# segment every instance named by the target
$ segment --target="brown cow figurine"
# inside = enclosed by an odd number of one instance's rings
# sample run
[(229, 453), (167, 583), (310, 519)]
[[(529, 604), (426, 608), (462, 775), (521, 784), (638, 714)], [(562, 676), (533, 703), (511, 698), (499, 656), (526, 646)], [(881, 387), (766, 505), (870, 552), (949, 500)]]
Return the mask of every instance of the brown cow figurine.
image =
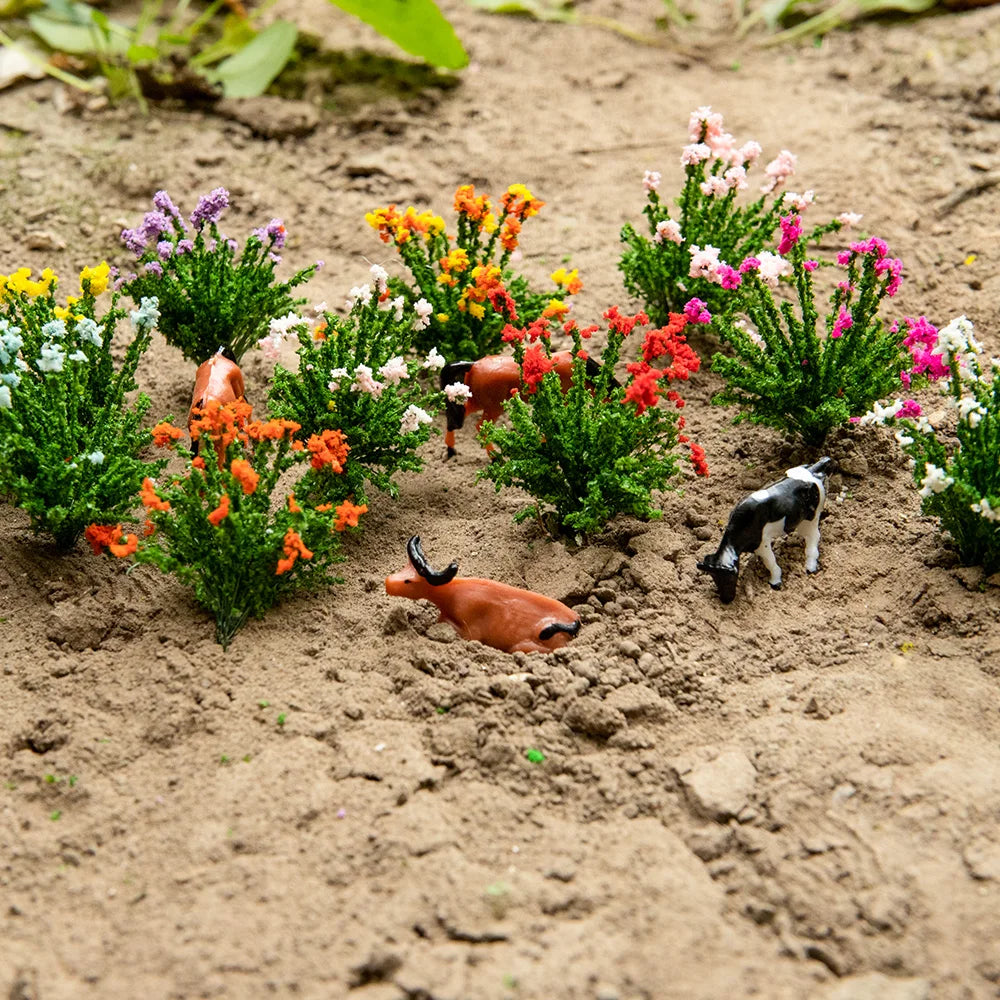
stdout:
[[(188, 421), (189, 428), (200, 410), (213, 400), (225, 405), (245, 398), (244, 382), (241, 370), (228, 349), (220, 347), (217, 353), (201, 364), (197, 370)], [(224, 449), (219, 454), (220, 469), (224, 461)], [(200, 441), (194, 441), (194, 451), (198, 453)]]
[[(482, 410), (483, 415), (476, 425), (477, 432), (485, 420), (496, 421), (502, 414), (505, 401), (521, 386), (521, 369), (514, 357), (507, 355), (491, 355), (474, 362), (458, 361), (447, 364), (440, 373), (440, 384), (442, 389), (457, 382), (463, 382), (473, 394), (464, 402), (456, 401), (446, 403), (447, 428), (445, 438), (448, 459), (455, 455), (455, 430), (462, 428), (466, 416)], [(551, 355), (555, 370), (559, 375), (563, 392), (567, 392), (572, 382), (573, 356), (571, 351), (560, 351)], [(587, 358), (587, 376), (595, 376), (600, 370), (600, 363)]]
[(444, 571), (436, 572), (429, 566), (421, 547), (419, 535), (408, 540), (407, 549), (410, 566), (388, 577), (385, 582), (387, 595), (427, 600), (438, 606), (441, 621), (450, 623), (462, 638), (475, 640), (506, 652), (549, 652), (564, 645), (580, 631), (580, 617), (567, 606), (553, 598), (486, 579), (457, 577), (458, 565), (453, 562)]

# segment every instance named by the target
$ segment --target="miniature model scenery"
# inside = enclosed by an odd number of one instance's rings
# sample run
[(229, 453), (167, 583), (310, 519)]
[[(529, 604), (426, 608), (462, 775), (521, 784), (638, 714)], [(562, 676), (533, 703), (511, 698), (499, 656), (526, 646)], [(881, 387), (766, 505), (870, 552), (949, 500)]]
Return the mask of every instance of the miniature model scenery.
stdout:
[(963, 1000), (1000, 994), (1000, 785), (1000, 240), (1000, 2), (793, 2), (396, 0), (104, 5), (37, 0), (0, 9), (0, 731), (0, 998), (349, 997), (356, 1000)]

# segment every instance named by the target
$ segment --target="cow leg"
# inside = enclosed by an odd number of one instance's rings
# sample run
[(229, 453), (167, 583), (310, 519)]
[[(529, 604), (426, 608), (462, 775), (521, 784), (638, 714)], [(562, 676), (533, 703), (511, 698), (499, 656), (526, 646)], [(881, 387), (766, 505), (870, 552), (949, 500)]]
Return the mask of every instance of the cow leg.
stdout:
[(816, 573), (818, 569), (820, 532), (819, 527), (819, 511), (812, 521), (800, 523), (796, 530), (805, 540), (805, 549), (806, 559), (805, 564), (806, 572), (810, 574)]
[(774, 539), (781, 536), (784, 532), (784, 518), (782, 520), (765, 525), (762, 531), (760, 544), (756, 550), (756, 554), (762, 559), (770, 574), (770, 586), (775, 590), (780, 589), (782, 580), (782, 573), (775, 557), (771, 546)]

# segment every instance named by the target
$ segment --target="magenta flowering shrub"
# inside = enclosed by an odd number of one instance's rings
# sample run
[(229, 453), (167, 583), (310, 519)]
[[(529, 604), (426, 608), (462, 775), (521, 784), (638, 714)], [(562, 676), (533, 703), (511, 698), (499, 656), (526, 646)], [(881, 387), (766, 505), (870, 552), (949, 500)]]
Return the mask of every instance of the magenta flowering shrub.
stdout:
[(179, 348), (186, 358), (199, 364), (222, 348), (228, 350), (236, 361), (267, 334), (272, 321), (286, 316), (306, 300), (291, 298), (291, 290), (311, 278), (319, 264), (297, 271), (289, 281), (279, 282), (274, 271), (286, 239), (285, 227), (278, 218), (251, 232), (239, 254), (237, 241), (220, 233), (218, 223), (229, 202), (228, 192), (220, 187), (201, 197), (187, 221), (165, 190), (154, 194), (153, 208), (136, 228), (123, 230), (121, 237), (125, 247), (136, 256), (136, 271), (120, 279), (119, 285), (135, 300), (154, 295), (160, 303), (160, 329), (168, 343)]
[(925, 319), (907, 320), (909, 349), (914, 359), (914, 369), (920, 366), (930, 379), (938, 376), (947, 401), (946, 416), (936, 427), (911, 400), (875, 407), (861, 421), (867, 423), (899, 423), (896, 438), (911, 461), (914, 480), (919, 487), (923, 513), (939, 517), (941, 529), (953, 540), (964, 565), (981, 565), (988, 575), (1000, 570), (1000, 379), (1000, 358), (991, 358), (987, 374), (981, 360), (982, 348), (974, 336), (972, 323), (963, 315), (938, 332)]
[[(738, 147), (732, 135), (724, 130), (722, 116), (705, 106), (692, 112), (689, 121), (689, 144), (683, 148), (680, 161), (685, 171), (685, 183), (672, 208), (660, 198), (661, 174), (647, 169), (643, 181), (647, 202), (643, 211), (648, 223), (648, 237), (627, 223), (620, 233), (627, 248), (619, 262), (626, 290), (641, 300), (655, 324), (669, 322), (669, 312), (679, 312), (691, 297), (701, 298), (713, 313), (725, 307), (727, 292), (737, 285), (732, 263), (759, 254), (772, 242), (782, 216), (795, 217), (814, 201), (814, 192), (778, 192), (795, 168), (797, 157), (786, 149), (764, 167), (759, 197), (748, 204), (739, 204), (739, 195), (750, 188), (748, 172), (760, 156), (762, 147), (753, 139)], [(860, 221), (860, 215), (844, 213), (836, 219), (814, 228), (806, 240), (813, 243), (827, 233)]]
[[(715, 323), (733, 353), (714, 355), (711, 369), (725, 378), (727, 384), (713, 401), (740, 407), (743, 417), (801, 437), (809, 445), (820, 445), (830, 430), (868, 411), (875, 401), (893, 394), (899, 386), (925, 383), (932, 375), (932, 364), (925, 356), (926, 320), (907, 321), (907, 326), (885, 325), (878, 314), (882, 301), (895, 295), (901, 281), (902, 263), (890, 255), (885, 241), (875, 238), (853, 243), (835, 259), (842, 271), (823, 318), (815, 305), (813, 274), (820, 263), (806, 257), (800, 216), (791, 215), (780, 218), (779, 254), (765, 252), (744, 259), (737, 268), (724, 271), (730, 297)], [(793, 286), (797, 304), (774, 295), (782, 279)]]

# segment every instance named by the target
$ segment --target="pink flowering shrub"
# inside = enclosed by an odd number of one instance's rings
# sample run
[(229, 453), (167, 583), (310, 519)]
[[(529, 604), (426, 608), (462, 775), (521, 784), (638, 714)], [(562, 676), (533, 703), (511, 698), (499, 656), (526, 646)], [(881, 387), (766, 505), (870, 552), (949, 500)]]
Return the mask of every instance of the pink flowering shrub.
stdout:
[[(714, 355), (712, 369), (728, 382), (713, 401), (741, 407), (741, 416), (799, 436), (809, 445), (820, 445), (830, 430), (864, 414), (876, 400), (889, 396), (901, 386), (921, 385), (933, 376), (933, 363), (924, 356), (929, 328), (924, 319), (906, 321), (907, 327), (885, 326), (878, 313), (883, 300), (894, 296), (901, 282), (902, 263), (890, 255), (886, 242), (877, 238), (856, 242), (837, 256), (836, 266), (844, 270), (832, 294), (827, 315), (821, 318), (814, 301), (813, 274), (819, 262), (806, 258), (800, 217), (787, 215), (778, 220), (782, 238), (778, 247), (788, 256), (763, 253), (743, 260), (723, 312), (716, 316), (717, 328), (733, 353)], [(774, 296), (782, 279), (793, 285), (797, 304)]]
[[(777, 254), (787, 254), (788, 240), (802, 238), (800, 213), (813, 201), (815, 194), (778, 191), (795, 170), (796, 156), (785, 149), (763, 168), (764, 180), (758, 184), (759, 197), (747, 204), (740, 204), (739, 194), (752, 186), (747, 174), (762, 152), (759, 144), (752, 140), (738, 146), (732, 135), (724, 130), (722, 116), (705, 106), (692, 112), (689, 123), (689, 144), (683, 148), (680, 160), (685, 170), (685, 183), (673, 209), (660, 196), (661, 174), (647, 170), (643, 181), (647, 202), (643, 211), (648, 223), (648, 238), (626, 223), (620, 235), (627, 248), (619, 263), (626, 290), (642, 301), (654, 322), (665, 323), (670, 312), (679, 310), (693, 295), (704, 301), (712, 312), (721, 309), (738, 282), (734, 264), (750, 256), (765, 257), (761, 252), (773, 239), (782, 216), (798, 219), (798, 233), (784, 234)], [(806, 238), (809, 243), (860, 219), (859, 215), (847, 213), (812, 230)]]
[(412, 307), (402, 296), (392, 297), (386, 271), (376, 264), (371, 269), (371, 282), (352, 289), (348, 304), (350, 312), (346, 319), (327, 313), (315, 329), (298, 326), (298, 372), (276, 366), (268, 400), (271, 416), (296, 421), (306, 436), (333, 429), (342, 431), (350, 447), (343, 475), (336, 479), (343, 496), (353, 495), (357, 503), (365, 503), (367, 483), (394, 496), (399, 492), (393, 478), (399, 471), (419, 471), (424, 464), (416, 451), (430, 436), (432, 416), (443, 407), (444, 395), (434, 387), (431, 378), (445, 363), (435, 348), (422, 360), (410, 355), (415, 333), (427, 325), (426, 303), (421, 299)]

